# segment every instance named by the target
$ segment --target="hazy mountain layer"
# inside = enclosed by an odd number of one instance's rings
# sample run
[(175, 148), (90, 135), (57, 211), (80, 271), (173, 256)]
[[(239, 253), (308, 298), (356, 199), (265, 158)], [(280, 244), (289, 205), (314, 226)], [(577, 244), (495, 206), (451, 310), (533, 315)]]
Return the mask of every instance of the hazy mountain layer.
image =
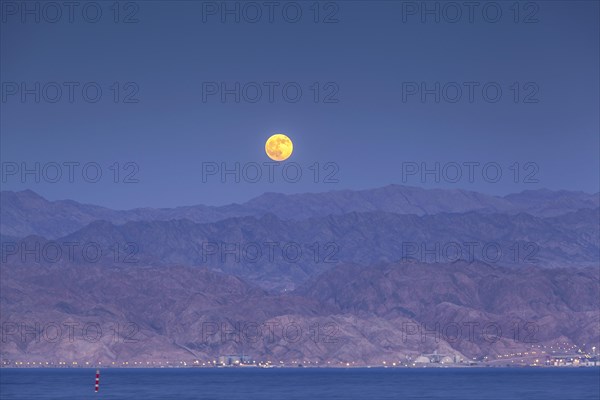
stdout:
[(462, 214), (452, 213), (419, 216), (376, 212), (354, 213), (302, 220), (283, 220), (272, 214), (256, 217), (233, 218), (203, 225), (186, 220), (128, 222), (122, 225), (114, 225), (105, 221), (94, 222), (80, 230), (53, 242), (33, 235), (20, 242), (3, 243), (2, 259), (11, 263), (55, 265), (86, 265), (99, 263), (132, 267), (143, 265), (176, 265), (199, 266), (236, 275), (266, 288), (290, 289), (340, 263), (368, 264), (413, 259), (424, 262), (450, 262), (458, 260), (479, 260), (495, 265), (555, 267), (573, 267), (598, 266), (600, 208), (586, 209), (556, 217), (537, 217), (522, 213), (517, 215), (470, 212)]
[(428, 215), (440, 213), (462, 213), (470, 211), (505, 213), (513, 214), (523, 212), (536, 216), (553, 216), (588, 208), (600, 207), (600, 195), (580, 192), (538, 190), (498, 197), (462, 190), (427, 189), (394, 185), (381, 188), (357, 191), (348, 190), (288, 195), (267, 193), (242, 204), (214, 207), (200, 205), (167, 209), (140, 208), (126, 211), (117, 211), (97, 206), (82, 204), (68, 200), (50, 202), (30, 190), (19, 192), (4, 191), (0, 193), (0, 234), (21, 237), (34, 234), (50, 238), (57, 238), (73, 232), (96, 220), (104, 220), (119, 224), (131, 221), (186, 219), (199, 223), (213, 222), (227, 218), (243, 216), (260, 216), (266, 213), (272, 213), (283, 219), (302, 219), (355, 212), (369, 212), (378, 211), (401, 214)]

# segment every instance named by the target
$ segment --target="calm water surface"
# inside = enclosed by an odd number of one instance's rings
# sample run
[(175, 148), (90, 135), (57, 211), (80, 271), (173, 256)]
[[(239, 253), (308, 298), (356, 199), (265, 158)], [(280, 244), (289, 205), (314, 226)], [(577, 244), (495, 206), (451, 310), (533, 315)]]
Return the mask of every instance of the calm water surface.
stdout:
[(600, 368), (550, 369), (485, 368), (439, 369), (312, 369), (308, 368), (284, 369), (229, 368), (225, 369), (107, 369), (101, 370), (100, 392), (96, 395), (93, 390), (96, 369), (0, 369), (0, 399), (174, 399), (283, 399), (287, 400), (298, 399), (471, 399), (475, 400), (534, 399), (600, 399)]

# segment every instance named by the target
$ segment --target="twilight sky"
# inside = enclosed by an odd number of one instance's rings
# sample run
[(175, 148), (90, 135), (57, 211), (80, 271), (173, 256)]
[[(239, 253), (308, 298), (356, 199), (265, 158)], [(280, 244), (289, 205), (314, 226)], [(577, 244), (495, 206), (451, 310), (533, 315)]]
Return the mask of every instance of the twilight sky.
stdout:
[[(72, 9), (57, 1), (52, 7), (41, 1), (1, 1), (0, 41), (2, 190), (32, 189), (50, 199), (69, 199), (116, 208), (238, 203), (265, 192), (314, 192), (342, 189), (365, 189), (394, 183), (425, 187), (460, 188), (500, 195), (540, 187), (596, 192), (600, 191), (599, 60), (599, 3), (595, 1), (552, 1), (522, 2), (516, 9), (513, 1), (480, 2), (471, 9), (460, 2), (349, 1), (241, 2), (142, 1), (121, 3), (116, 10), (113, 1), (81, 2)], [(263, 142), (274, 133), (285, 133), (294, 141), (294, 153), (287, 163), (269, 167)], [(223, 167), (231, 171), (221, 177)]]

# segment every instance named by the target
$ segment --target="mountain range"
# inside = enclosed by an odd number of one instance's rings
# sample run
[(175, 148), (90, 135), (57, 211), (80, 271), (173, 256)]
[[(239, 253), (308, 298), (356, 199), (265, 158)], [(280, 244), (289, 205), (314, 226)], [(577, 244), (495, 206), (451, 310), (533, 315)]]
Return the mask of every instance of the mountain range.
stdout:
[(600, 342), (599, 317), (598, 269), (588, 268), (574, 273), (568, 269), (512, 268), (496, 267), (477, 262), (470, 263), (432, 264), (405, 262), (366, 267), (349, 264), (340, 265), (308, 282), (293, 292), (271, 293), (232, 276), (192, 267), (165, 267), (124, 268), (95, 266), (80, 268), (11, 267), (4, 270), (1, 289), (3, 336), (2, 359), (36, 361), (87, 360), (106, 364), (128, 362), (213, 360), (224, 354), (246, 354), (258, 361), (331, 363), (335, 364), (353, 362), (359, 365), (379, 365), (417, 357), (421, 353), (453, 354), (462, 358), (504, 362), (500, 355), (536, 350), (556, 345), (569, 346)]
[(508, 364), (510, 354), (550, 354), (550, 346), (587, 348), (600, 343), (600, 195), (577, 192), (537, 190), (500, 197), (459, 190), (432, 190), (392, 185), (380, 189), (288, 195), (268, 193), (244, 203), (220, 207), (194, 206), (165, 209), (144, 208), (122, 211), (69, 201), (49, 201), (31, 191), (1, 193), (0, 316), (2, 339), (0, 357), (4, 360), (101, 362), (211, 360), (223, 354), (245, 354), (260, 361), (370, 365), (411, 360), (423, 353), (451, 354), (456, 358)]
[(274, 193), (266, 193), (243, 204), (233, 204), (219, 207), (199, 205), (167, 209), (143, 208), (128, 210), (113, 210), (98, 206), (83, 204), (70, 200), (49, 201), (30, 190), (18, 192), (0, 191), (0, 234), (12, 237), (23, 237), (29, 235), (38, 235), (50, 238), (62, 237), (96, 220), (103, 220), (118, 224), (134, 221), (185, 219), (198, 223), (208, 223), (228, 218), (246, 216), (260, 216), (270, 212), (280, 218), (294, 220), (345, 214), (353, 212), (369, 212), (378, 211), (398, 214), (427, 215), (442, 213), (464, 213), (470, 211), (503, 213), (510, 214), (526, 213), (539, 217), (555, 216), (583, 209), (600, 208), (600, 193), (590, 194), (569, 191), (531, 190), (500, 197), (463, 190), (426, 189), (396, 185), (390, 185), (382, 188), (357, 191), (347, 190), (287, 195)]

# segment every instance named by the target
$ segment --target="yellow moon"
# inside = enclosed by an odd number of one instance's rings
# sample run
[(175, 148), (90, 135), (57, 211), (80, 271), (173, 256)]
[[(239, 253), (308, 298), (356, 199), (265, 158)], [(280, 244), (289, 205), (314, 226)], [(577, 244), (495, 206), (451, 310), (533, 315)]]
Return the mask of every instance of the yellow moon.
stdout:
[(272, 160), (279, 161), (283, 161), (290, 157), (293, 151), (293, 144), (289, 137), (283, 134), (275, 134), (270, 137), (267, 141), (265, 145), (265, 149), (266, 153)]

